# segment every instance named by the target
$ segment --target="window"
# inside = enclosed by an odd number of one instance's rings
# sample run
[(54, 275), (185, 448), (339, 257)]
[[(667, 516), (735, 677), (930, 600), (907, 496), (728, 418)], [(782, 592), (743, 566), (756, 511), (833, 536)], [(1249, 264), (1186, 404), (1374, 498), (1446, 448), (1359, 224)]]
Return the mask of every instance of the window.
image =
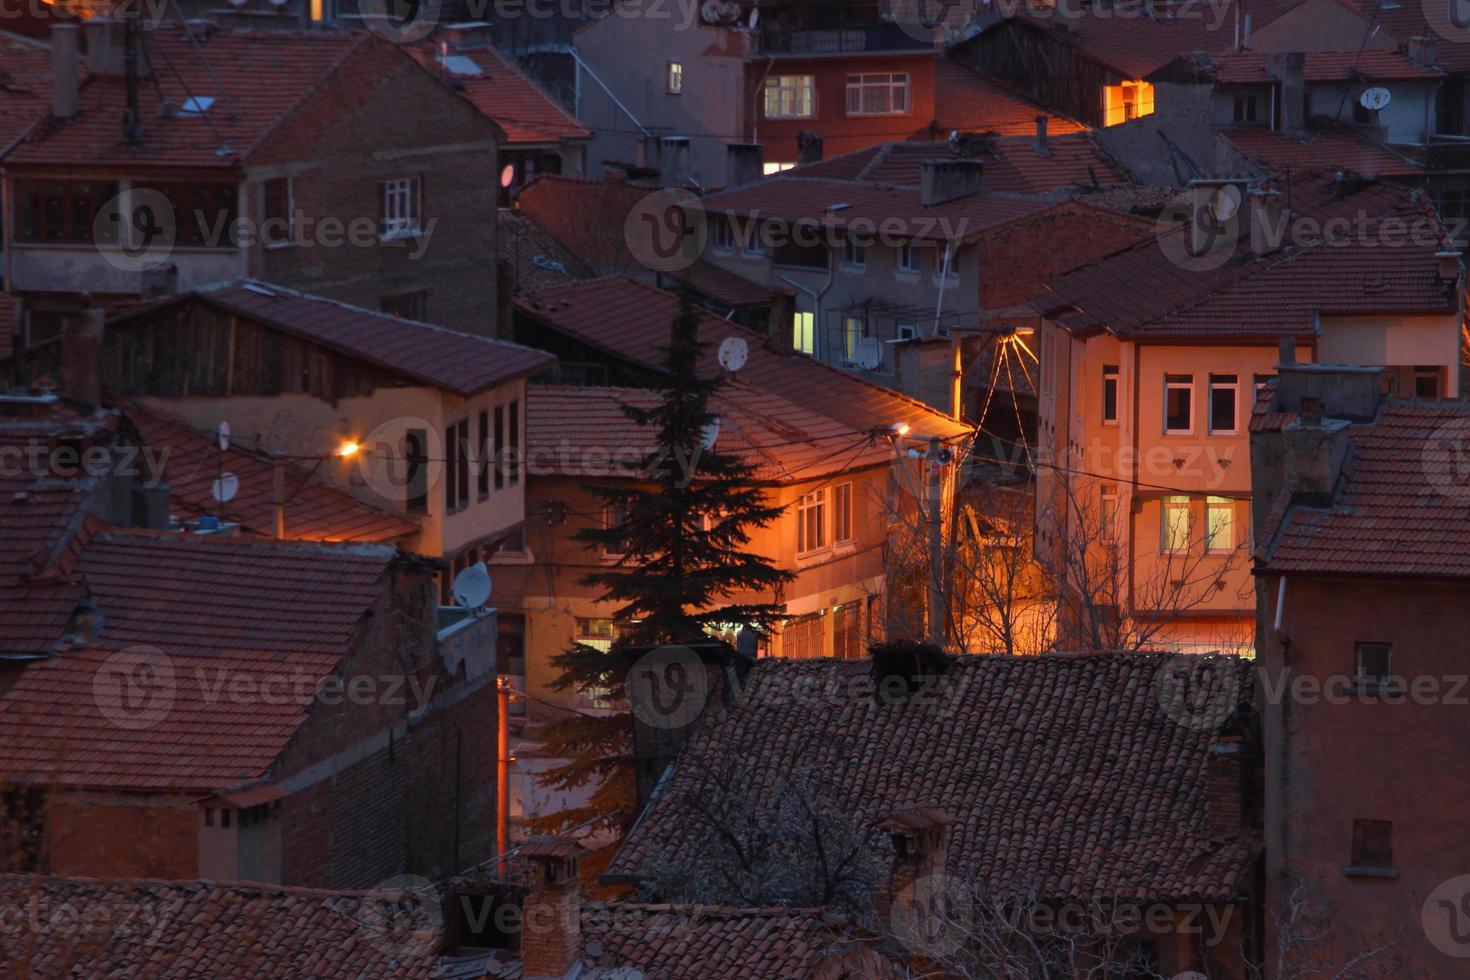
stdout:
[(1414, 367), (1414, 395), (1416, 399), (1429, 400), (1437, 400), (1440, 396), (1440, 369), (1433, 365), (1422, 365)]
[(833, 610), (834, 630), (834, 657), (846, 659), (862, 659), (865, 655), (861, 625), (861, 605), (857, 602), (850, 602), (837, 607)]
[(752, 222), (746, 227), (742, 249), (745, 255), (752, 257), (760, 257), (765, 255), (765, 245), (761, 235), (761, 229), (756, 223)]
[(427, 451), (427, 432), (422, 429), (409, 429), (404, 436), (405, 463), (404, 480), (407, 493), (407, 511), (412, 514), (423, 514), (427, 512), (429, 461)]
[(916, 325), (910, 324), (899, 324), (896, 329), (897, 339), (902, 340), (912, 339), (918, 337), (918, 330)]
[(1209, 374), (1209, 432), (1219, 434), (1234, 434), (1238, 429), (1237, 411), (1238, 391), (1238, 376), (1233, 374)]
[(711, 225), (712, 245), (715, 250), (723, 252), (730, 252), (734, 250), (735, 244), (734, 230), (729, 220), (719, 217), (711, 217)]
[(1234, 536), (1234, 502), (1229, 498), (1210, 496), (1206, 500), (1206, 548), (1208, 552), (1219, 553), (1232, 551), (1235, 545)]
[(850, 238), (844, 241), (843, 250), (842, 265), (860, 270), (865, 264), (865, 247)]
[(1391, 646), (1385, 643), (1365, 642), (1356, 644), (1355, 655), (1355, 667), (1356, 681), (1359, 686), (1370, 689), (1376, 689), (1390, 686), (1392, 681)]
[(850, 363), (856, 363), (861, 340), (867, 336), (867, 329), (865, 320), (862, 316), (849, 315), (844, 317), (843, 324), (843, 347), (845, 360)]
[(1103, 126), (1111, 126), (1154, 113), (1154, 90), (1152, 84), (1142, 81), (1128, 81), (1118, 85), (1104, 86)]
[(1354, 820), (1352, 841), (1351, 866), (1357, 868), (1391, 869), (1393, 865), (1392, 842), (1392, 822), (1380, 820)]
[(904, 243), (899, 247), (898, 272), (917, 275), (921, 270), (921, 263), (919, 251), (912, 243)]
[(611, 541), (605, 542), (601, 548), (602, 555), (605, 559), (618, 560), (624, 558), (627, 552), (626, 528), (629, 518), (629, 508), (622, 504), (615, 505), (609, 504), (603, 507), (601, 520), (604, 530), (621, 532)]
[(786, 657), (794, 659), (812, 659), (824, 656), (825, 636), (824, 617), (819, 613), (814, 613), (788, 621), (783, 629), (783, 653)]
[(617, 636), (614, 621), (610, 619), (583, 617), (576, 617), (574, 627), (576, 641), (604, 652), (608, 652)]
[(508, 447), (508, 483), (513, 486), (520, 482), (521, 470), (521, 434), (520, 411), (518, 400), (512, 400), (508, 406), (508, 429), (506, 437), (506, 443)]
[(469, 502), (469, 474), (471, 466), (468, 419), (446, 426), (445, 433), (446, 456), (444, 477), (445, 485), (445, 502), (446, 512), (452, 512), (467, 506)]
[(205, 806), (203, 809), (204, 826), (209, 827), (213, 827), (215, 823), (214, 814), (214, 808)]
[(528, 538), (526, 528), (523, 523), (513, 531), (509, 533), (497, 548), (493, 557), (497, 559), (526, 559), (530, 557)]
[(1165, 433), (1192, 433), (1192, 375), (1184, 374), (1165, 374)]
[(764, 114), (767, 119), (800, 119), (813, 118), (815, 97), (814, 76), (807, 75), (768, 77), (765, 84), (764, 97)]
[(1163, 527), (1162, 532), (1162, 551), (1166, 553), (1178, 553), (1187, 552), (1189, 545), (1190, 519), (1190, 498), (1186, 496), (1166, 496), (1162, 502)]
[(13, 786), (0, 791), (0, 844), (6, 845), (0, 853), (0, 870), (12, 872), (32, 872), (38, 870), (45, 840), (45, 798), (43, 790), (33, 787)]
[(765, 162), (762, 166), (762, 173), (767, 176), (793, 169), (796, 165), (795, 162)]
[(956, 257), (950, 245), (943, 253), (940, 261), (939, 276), (942, 278), (958, 278)]
[[(118, 195), (118, 183), (106, 181), (60, 181), (18, 180), (14, 183), (16, 216), (15, 232), (17, 241), (28, 243), (89, 243), (93, 241), (94, 227), (106, 204)], [(114, 213), (101, 222), (102, 242), (115, 242), (123, 217)]]
[(237, 214), (239, 192), (236, 184), (218, 182), (206, 183), (187, 182), (158, 184), (151, 188), (168, 200), (173, 210), (176, 245), (198, 247), (235, 247), (230, 237)]
[(1104, 365), (1102, 371), (1102, 418), (1103, 424), (1116, 424), (1118, 420), (1118, 399), (1119, 369), (1117, 365)]
[(1237, 95), (1234, 100), (1234, 123), (1239, 124), (1253, 124), (1257, 122), (1258, 98), (1254, 93), (1247, 95)]
[(1435, 132), (1439, 134), (1452, 135), (1463, 135), (1465, 131), (1465, 98), (1466, 82), (1464, 78), (1452, 78), (1442, 82), (1436, 93), (1435, 112)]
[(483, 410), (478, 413), (477, 472), (477, 491), (479, 500), (485, 500), (489, 496), (490, 462), (494, 440), (489, 430), (489, 413)]
[(839, 544), (849, 543), (854, 540), (852, 501), (853, 497), (853, 484), (851, 482), (839, 484), (833, 488), (833, 511), (834, 541)]
[(825, 489), (820, 489), (807, 494), (800, 498), (797, 509), (798, 530), (797, 554), (807, 554), (823, 548), (828, 544), (827, 497)]
[(406, 293), (384, 296), (380, 301), (380, 311), (398, 318), (422, 321), (426, 319), (427, 290), (420, 290)]
[(1119, 496), (1118, 487), (1114, 484), (1103, 484), (1100, 489), (1100, 527), (1103, 534), (1108, 537), (1112, 537), (1116, 529)]
[(494, 489), (498, 491), (505, 486), (506, 474), (504, 452), (506, 443), (504, 438), (505, 410), (504, 406), (496, 406), (493, 411), (493, 418), (492, 437), (495, 441), (492, 450), (492, 457), (494, 461)]
[(829, 249), (821, 243), (807, 243), (788, 238), (777, 244), (772, 259), (774, 265), (821, 271), (827, 271), (831, 265)]
[(380, 184), (380, 212), (379, 233), (381, 238), (393, 238), (417, 234), (420, 228), (420, 183), (417, 177), (387, 180)]
[(261, 223), (260, 235), (261, 243), (268, 247), (291, 244), (294, 240), (294, 231), (292, 219), (292, 185), (289, 177), (266, 179), (261, 188)]
[(793, 323), (793, 351), (809, 355), (814, 355), (814, 313), (810, 312), (799, 311), (794, 314)]
[(903, 115), (909, 112), (909, 77), (907, 73), (848, 75), (846, 82), (846, 111), (849, 116)]
[(666, 89), (669, 94), (681, 94), (683, 83), (683, 66), (681, 62), (667, 62)]
[(231, 826), (232, 814), (232, 810), (225, 808), (220, 808), (220, 827), (224, 828), (228, 828)]

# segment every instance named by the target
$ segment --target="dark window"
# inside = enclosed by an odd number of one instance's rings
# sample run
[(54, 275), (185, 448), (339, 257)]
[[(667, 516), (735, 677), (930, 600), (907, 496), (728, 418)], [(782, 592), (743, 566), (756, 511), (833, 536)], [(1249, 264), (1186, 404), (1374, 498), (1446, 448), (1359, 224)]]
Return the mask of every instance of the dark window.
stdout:
[(0, 792), (0, 870), (15, 872), (31, 872), (37, 870), (42, 852), (45, 833), (45, 801), (43, 791), (37, 788), (11, 787)]
[(479, 457), (477, 467), (477, 490), (479, 498), (483, 500), (489, 496), (489, 456), (492, 444), (492, 439), (488, 427), (488, 411), (481, 411), (478, 415), (478, 428), (479, 440), (477, 446)]
[(1192, 428), (1192, 375), (1185, 374), (1179, 375), (1170, 374), (1165, 376), (1166, 401), (1165, 412), (1165, 432), (1189, 432)]
[[(106, 204), (119, 194), (117, 182), (104, 181), (59, 181), (17, 180), (14, 185), (15, 195), (15, 240), (24, 243), (92, 243), (94, 236), (94, 223)], [(100, 241), (117, 242), (121, 217), (115, 214), (102, 223)]]
[(1414, 370), (1414, 388), (1415, 398), (1426, 400), (1437, 400), (1440, 396), (1440, 371), (1437, 366), (1430, 365), (1426, 366), (1416, 366)]
[(776, 246), (773, 257), (773, 263), (777, 265), (824, 270), (828, 268), (829, 264), (827, 248), (820, 244), (802, 244), (787, 240)]
[(1393, 868), (1392, 839), (1392, 822), (1380, 820), (1354, 820), (1353, 827), (1351, 866), (1361, 868)]
[(1234, 98), (1234, 121), (1238, 124), (1253, 124), (1257, 122), (1258, 102), (1258, 96), (1253, 95), (1239, 95)]
[(1209, 378), (1210, 390), (1210, 431), (1231, 433), (1237, 430), (1238, 376), (1233, 374), (1211, 374)]
[[(184, 183), (155, 185), (152, 189), (163, 195), (172, 206), (175, 226), (175, 243), (182, 246), (231, 248), (235, 246), (232, 229), (237, 216), (239, 191), (236, 185), (227, 183)], [(138, 216), (134, 215), (134, 227), (139, 226)]]
[(232, 811), (223, 807), (220, 812), (221, 819), (220, 826), (223, 828), (229, 828), (231, 825), (231, 815)]
[(405, 483), (407, 491), (407, 508), (410, 513), (422, 514), (427, 512), (428, 480), (429, 464), (426, 448), (426, 430), (411, 429), (406, 433), (404, 444), (406, 460)]
[(421, 290), (407, 293), (384, 296), (380, 302), (380, 308), (382, 312), (399, 318), (423, 321), (426, 317), (427, 291)]
[(1357, 682), (1364, 687), (1380, 687), (1388, 684), (1392, 678), (1391, 645), (1382, 643), (1360, 643), (1356, 645), (1355, 658), (1355, 666)]
[(1102, 410), (1104, 423), (1112, 423), (1118, 421), (1118, 398), (1119, 368), (1115, 365), (1103, 365)]
[(268, 245), (289, 243), (292, 239), (291, 212), (291, 187), (290, 178), (282, 177), (265, 181), (262, 190), (262, 201), (261, 214), (262, 218), (261, 237), (263, 243)]
[(509, 455), (508, 465), (509, 469), (509, 481), (512, 486), (518, 483), (520, 478), (520, 417), (518, 401), (511, 401), (509, 405), (508, 437)]
[(1435, 131), (1440, 134), (1461, 135), (1465, 134), (1465, 96), (1466, 80), (1462, 77), (1447, 79), (1441, 83), (1436, 95), (1436, 110)]
[(456, 475), (455, 487), (459, 508), (467, 507), (470, 501), (469, 481), (471, 466), (471, 448), (468, 419), (463, 419), (454, 426), (457, 445), (457, 457), (460, 462)]
[(505, 486), (505, 479), (506, 473), (503, 452), (505, 444), (504, 435), (504, 422), (505, 410), (503, 406), (497, 406), (494, 410), (494, 424), (492, 430), (492, 438), (495, 442), (492, 448), (492, 455), (494, 462), (494, 486), (497, 491)]
[(215, 822), (214, 819), (214, 808), (210, 807), (203, 807), (203, 814), (204, 826), (209, 827), (213, 827)]

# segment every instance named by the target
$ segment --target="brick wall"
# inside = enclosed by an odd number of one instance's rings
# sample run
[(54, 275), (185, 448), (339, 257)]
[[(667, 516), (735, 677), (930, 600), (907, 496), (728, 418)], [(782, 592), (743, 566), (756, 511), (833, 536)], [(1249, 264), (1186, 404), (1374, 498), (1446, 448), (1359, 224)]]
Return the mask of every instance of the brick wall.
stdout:
[(1092, 260), (1122, 249), (1153, 233), (1148, 224), (1089, 210), (1080, 209), (1026, 223), (980, 244), (981, 309), (992, 310), (1018, 306), (1041, 292), (1049, 281)]
[(53, 797), (47, 808), (47, 822), (45, 868), (52, 874), (100, 877), (198, 878), (198, 810), (185, 799), (140, 798), (136, 803), (121, 799), (100, 799), (81, 796)]

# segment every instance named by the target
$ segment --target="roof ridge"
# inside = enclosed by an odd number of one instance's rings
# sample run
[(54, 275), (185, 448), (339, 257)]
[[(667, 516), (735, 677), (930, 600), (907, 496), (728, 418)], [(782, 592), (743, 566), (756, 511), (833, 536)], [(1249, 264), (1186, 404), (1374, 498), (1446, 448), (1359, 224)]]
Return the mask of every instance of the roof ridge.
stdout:
[(109, 877), (105, 878), (85, 876), (11, 872), (0, 873), (0, 883), (10, 880), (32, 882), (38, 881), (77, 884), (94, 884), (120, 889), (141, 887), (177, 890), (213, 890), (250, 891), (264, 895), (275, 894), (310, 896), (363, 898), (395, 893), (409, 889), (363, 890), (340, 890), (250, 881), (237, 881), (206, 879), (172, 879), (129, 877)]
[(164, 529), (138, 528), (107, 525), (90, 539), (104, 543), (131, 539), (170, 542), (190, 546), (197, 545), (208, 547), (240, 546), (254, 549), (295, 552), (324, 551), (361, 558), (373, 558), (391, 561), (408, 555), (395, 546), (373, 542), (341, 542), (295, 539), (279, 539), (257, 536), (230, 536), (189, 534)]

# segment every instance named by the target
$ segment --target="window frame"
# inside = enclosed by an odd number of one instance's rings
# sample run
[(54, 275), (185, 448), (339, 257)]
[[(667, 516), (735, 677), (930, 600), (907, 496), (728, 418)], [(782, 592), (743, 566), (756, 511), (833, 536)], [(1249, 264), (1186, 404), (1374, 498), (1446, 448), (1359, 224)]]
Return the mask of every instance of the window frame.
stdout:
[(684, 79), (684, 67), (682, 62), (670, 60), (666, 62), (666, 94), (675, 95), (682, 95), (682, 87)]
[[(1393, 644), (1381, 641), (1357, 641), (1354, 645), (1354, 683), (1360, 690), (1371, 691), (1391, 690), (1394, 686), (1393, 661)], [(1364, 670), (1364, 655), (1368, 650), (1384, 650), (1387, 673), (1375, 675), (1367, 675)]]
[(918, 248), (911, 242), (905, 242), (898, 246), (895, 268), (897, 273), (904, 276), (922, 276), (922, 257)]
[(853, 545), (856, 539), (855, 515), (853, 506), (854, 488), (852, 481), (845, 481), (834, 485), (831, 489), (832, 512), (831, 517), (833, 547), (840, 548)]
[[(846, 75), (844, 93), (845, 116), (851, 118), (906, 116), (912, 113), (912, 78), (908, 72), (865, 72)], [(887, 92), (888, 109), (875, 109), (864, 108), (868, 92)], [(902, 93), (902, 108), (895, 108), (895, 93)], [(854, 100), (859, 108), (854, 108)]]
[(866, 247), (849, 237), (844, 239), (842, 249), (841, 265), (846, 269), (857, 271), (863, 271), (866, 267)]
[[(779, 75), (767, 77), (763, 88), (762, 111), (764, 118), (770, 120), (812, 119), (816, 117), (817, 94), (814, 75)], [(773, 97), (777, 107), (777, 112), (772, 112)], [(794, 80), (798, 85), (786, 85)], [(798, 106), (795, 110), (789, 110), (792, 105)], [(800, 108), (804, 104), (805, 112)]]
[[(815, 323), (815, 313), (811, 311), (794, 310), (793, 314), (792, 329), (792, 346), (793, 352), (815, 357), (816, 352), (815, 340), (816, 336)], [(804, 333), (806, 344), (801, 343)]]
[[(289, 175), (269, 178), (260, 183), (260, 240), (263, 247), (268, 250), (279, 249), (295, 245), (294, 202), (294, 180)], [(267, 227), (278, 218), (283, 218), (285, 223), (284, 238), (274, 239), (268, 236)], [(277, 195), (274, 191), (278, 191), (284, 185), (284, 213), (278, 215), (274, 212), (273, 205)]]
[[(821, 487), (800, 496), (794, 508), (797, 524), (796, 557), (802, 559), (818, 556), (831, 548), (831, 531), (827, 487)], [(810, 540), (808, 520), (809, 513), (814, 515), (818, 540), (814, 543)]]
[[(1160, 553), (1166, 555), (1189, 554), (1191, 541), (1193, 517), (1192, 499), (1184, 495), (1168, 495), (1160, 498), (1161, 528)], [(1172, 513), (1182, 513), (1184, 521), (1182, 531), (1178, 540), (1182, 540), (1182, 547), (1171, 547), (1171, 517)]]
[(761, 230), (758, 222), (752, 221), (748, 225), (744, 235), (738, 236), (740, 243), (741, 254), (748, 258), (764, 258), (768, 253), (764, 242), (761, 237)]
[[(1236, 547), (1236, 537), (1235, 533), (1236, 515), (1235, 499), (1216, 495), (1210, 495), (1205, 498), (1205, 549), (1207, 554), (1222, 555), (1233, 553)], [(1215, 540), (1216, 534), (1211, 515), (1222, 510), (1226, 512), (1228, 521), (1222, 526), (1228, 538), (1228, 544), (1220, 547)]]
[(1119, 424), (1119, 398), (1120, 370), (1118, 365), (1103, 364), (1102, 369), (1101, 414), (1103, 426), (1115, 426)]
[(1393, 872), (1395, 868), (1393, 856), (1393, 821), (1377, 819), (1365, 819), (1355, 818), (1353, 822), (1349, 868), (1356, 871), (1377, 872)]
[(380, 180), (379, 241), (392, 241), (416, 236), (421, 233), (422, 211), (422, 183), (418, 175)]
[(736, 237), (735, 230), (728, 218), (722, 215), (712, 215), (710, 221), (711, 233), (710, 238), (712, 251), (723, 254), (732, 254), (736, 248)]
[[(1240, 431), (1240, 378), (1239, 374), (1211, 373), (1207, 377), (1207, 430), (1210, 435), (1238, 435)], [(1229, 428), (1217, 428), (1215, 422), (1215, 402), (1216, 392), (1231, 392), (1231, 424)]]
[[(1162, 425), (1164, 435), (1193, 435), (1195, 431), (1195, 420), (1193, 391), (1194, 375), (1166, 373), (1164, 377)], [(1170, 392), (1177, 390), (1187, 392), (1188, 427), (1183, 429), (1170, 427)]]

